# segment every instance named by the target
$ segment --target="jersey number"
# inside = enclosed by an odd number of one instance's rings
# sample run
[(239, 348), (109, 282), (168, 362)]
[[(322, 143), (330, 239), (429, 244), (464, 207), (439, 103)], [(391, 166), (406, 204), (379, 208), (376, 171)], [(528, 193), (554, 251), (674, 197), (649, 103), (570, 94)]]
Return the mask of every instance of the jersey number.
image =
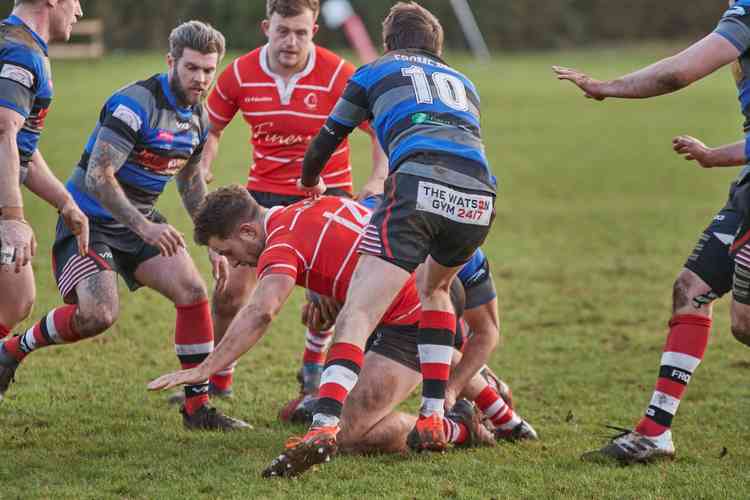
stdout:
[[(437, 90), (439, 99), (447, 106), (458, 111), (468, 111), (469, 107), (466, 89), (462, 81), (457, 77), (447, 73), (435, 72), (431, 75), (434, 84)], [(402, 75), (411, 78), (416, 97), (417, 103), (424, 104), (432, 104), (434, 99), (427, 76), (423, 68), (416, 66), (410, 66), (412, 67), (402, 68)]]

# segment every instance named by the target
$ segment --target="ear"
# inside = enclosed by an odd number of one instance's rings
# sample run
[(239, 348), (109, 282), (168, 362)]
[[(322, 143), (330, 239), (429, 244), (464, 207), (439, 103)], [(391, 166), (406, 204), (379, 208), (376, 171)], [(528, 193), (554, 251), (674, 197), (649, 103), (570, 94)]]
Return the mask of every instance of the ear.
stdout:
[(318, 32), (320, 27), (318, 23), (314, 24), (312, 32), (312, 36), (314, 37), (317, 33)]
[(268, 19), (264, 19), (261, 23), (261, 28), (265, 36), (268, 37), (269, 35), (270, 26), (270, 22)]
[(167, 53), (166, 57), (166, 61), (169, 69), (171, 72), (174, 68), (175, 61), (171, 53)]
[(252, 239), (257, 239), (259, 236), (259, 229), (257, 225), (253, 223), (247, 222), (243, 222), (245, 223), (241, 223), (238, 229), (241, 236)]
[(47, 4), (50, 8), (54, 8), (57, 6), (58, 2), (58, 0), (47, 0)]

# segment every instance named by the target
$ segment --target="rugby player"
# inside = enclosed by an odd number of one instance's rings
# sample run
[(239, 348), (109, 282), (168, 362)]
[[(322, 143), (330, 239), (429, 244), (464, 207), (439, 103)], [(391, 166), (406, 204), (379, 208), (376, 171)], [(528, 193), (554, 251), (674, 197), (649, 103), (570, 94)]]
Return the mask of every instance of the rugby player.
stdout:
[(14, 327), (30, 314), (35, 298), (35, 288), (32, 266), (28, 264), (36, 250), (36, 243), (31, 226), (25, 220), (20, 185), (24, 184), (28, 189), (54, 207), (60, 214), (63, 221), (78, 238), (79, 251), (83, 254), (87, 251), (88, 221), (62, 184), (52, 173), (37, 146), (53, 96), (51, 70), (47, 54), (48, 42), (53, 40), (68, 41), (73, 26), (83, 14), (78, 0), (16, 0), (11, 16), (0, 22), (0, 264), (0, 290), (13, 290), (13, 294), (6, 294), (0, 304), (0, 340), (8, 335)]
[[(239, 111), (251, 129), (252, 161), (246, 187), (256, 200), (266, 208), (294, 203), (305, 195), (295, 184), (301, 173), (301, 162), (308, 144), (323, 124), (355, 70), (353, 65), (332, 52), (314, 44), (320, 6), (318, 0), (266, 0), (266, 18), (260, 25), (269, 43), (234, 60), (219, 77), (207, 103), (211, 128), (202, 160), (204, 171), (210, 176), (224, 129)], [(213, 296), (212, 307), (216, 339), (220, 340), (233, 318), (250, 297), (256, 282), (254, 268), (229, 268), (223, 259), (213, 259), (214, 276), (218, 278)], [(327, 194), (352, 196), (352, 180), (349, 145), (343, 142), (327, 163), (322, 174), (328, 186)], [(320, 352), (333, 336), (331, 332), (308, 332), (306, 336), (308, 348), (303, 355), (303, 380), (308, 386), (317, 384), (323, 369), (323, 359)], [(373, 135), (373, 172), (371, 178), (363, 187), (362, 194), (371, 194), (373, 185), (381, 185), (387, 173), (387, 160)], [(218, 374), (212, 377), (210, 389), (214, 395), (231, 395), (233, 365)], [(371, 129), (364, 124), (362, 128), (372, 136)]]
[[(175, 28), (169, 36), (168, 71), (128, 85), (114, 93), (105, 103), (79, 163), (67, 183), (67, 188), (91, 221), (91, 250), (84, 256), (79, 255), (74, 238), (64, 224), (58, 223), (53, 252), (57, 283), (65, 305), (51, 311), (26, 332), (7, 340), (0, 348), (0, 393), (5, 393), (19, 364), (30, 353), (45, 346), (75, 342), (101, 334), (115, 322), (119, 314), (117, 280), (118, 273), (133, 291), (144, 285), (169, 298), (176, 306), (175, 349), (183, 368), (193, 366), (205, 358), (213, 349), (213, 332), (205, 284), (186, 250), (182, 235), (155, 210), (154, 205), (169, 181), (174, 177), (184, 205), (192, 217), (207, 192), (199, 162), (208, 131), (208, 124), (202, 102), (225, 50), (224, 36), (209, 25), (191, 20)], [(249, 427), (245, 423), (223, 415), (208, 405), (208, 383), (207, 379), (185, 387), (186, 400), (181, 410), (184, 424), (188, 429), (214, 429), (229, 430)]]
[[(258, 342), (297, 284), (321, 295), (341, 301), (345, 298), (359, 255), (355, 250), (364, 233), (371, 213), (368, 209), (348, 199), (328, 196), (299, 202), (288, 207), (263, 208), (240, 186), (222, 188), (207, 197), (195, 220), (196, 241), (227, 257), (232, 265), (257, 266), (259, 282), (248, 305), (244, 307), (215, 351), (199, 367), (163, 376), (149, 384), (151, 389), (163, 389), (205, 378), (235, 360)], [(394, 407), (408, 396), (420, 379), (417, 357), (417, 337), (420, 303), (412, 275), (377, 325), (374, 341), (365, 363), (367, 377), (360, 391), (362, 395), (350, 413), (349, 437), (345, 443), (358, 450), (401, 451), (405, 446), (406, 436), (416, 418), (392, 412)], [(500, 395), (480, 375), (474, 375), (468, 387), (472, 397), (500, 429), (495, 439), (532, 439), (536, 437), (533, 429), (507, 406)], [(470, 408), (464, 406), (448, 419), (447, 431), (452, 442), (469, 445), (492, 441)], [(283, 461), (269, 468), (264, 475), (292, 476), (305, 471), (294, 461)], [(335, 450), (326, 450), (327, 457)]]
[[(672, 458), (675, 453), (671, 430), (672, 422), (688, 384), (704, 356), (712, 323), (712, 304), (732, 289), (731, 319), (733, 335), (742, 343), (750, 345), (750, 221), (748, 214), (750, 196), (749, 167), (745, 167), (730, 187), (728, 200), (703, 233), (673, 285), (673, 310), (655, 389), (645, 413), (633, 431), (626, 430), (601, 449), (584, 454), (583, 459), (596, 461), (613, 459), (623, 463), (644, 462), (662, 458)], [(675, 92), (729, 64), (734, 64), (746, 133), (750, 133), (750, 102), (747, 98), (750, 82), (746, 77), (750, 64), (750, 0), (732, 1), (713, 32), (680, 53), (632, 73), (609, 81), (600, 81), (574, 69), (553, 66), (558, 79), (572, 82), (582, 90), (586, 97), (600, 101), (610, 97), (623, 98), (648, 98)], [(730, 166), (747, 164), (750, 144), (747, 139), (712, 150), (704, 150), (689, 137), (681, 136), (672, 140), (675, 151), (708, 166)]]
[[(374, 215), (359, 249), (363, 254), (342, 310), (336, 322), (336, 333), (322, 377), (320, 395), (310, 431), (290, 453), (309, 463), (313, 457), (303, 455), (305, 450), (314, 455), (319, 443), (335, 447), (341, 409), (348, 391), (329, 391), (326, 386), (339, 385), (343, 377), (356, 382), (366, 340), (385, 310), (419, 264), (426, 263), (419, 285), (421, 305), (419, 354), (423, 379), (420, 415), (409, 441), (417, 449), (444, 450), (448, 443), (444, 428), (445, 389), (450, 369), (455, 320), (448, 291), (451, 281), (485, 239), (493, 222), (496, 181), (490, 170), (481, 140), (477, 90), (467, 78), (441, 61), (443, 29), (432, 13), (415, 3), (398, 2), (383, 22), (384, 57), (356, 71), (329, 119), (306, 151), (300, 187), (314, 195), (325, 191), (325, 182), (319, 175), (325, 163), (357, 125), (369, 119), (389, 157), (390, 174), (385, 186), (385, 200)], [(485, 364), (489, 353), (478, 353)]]

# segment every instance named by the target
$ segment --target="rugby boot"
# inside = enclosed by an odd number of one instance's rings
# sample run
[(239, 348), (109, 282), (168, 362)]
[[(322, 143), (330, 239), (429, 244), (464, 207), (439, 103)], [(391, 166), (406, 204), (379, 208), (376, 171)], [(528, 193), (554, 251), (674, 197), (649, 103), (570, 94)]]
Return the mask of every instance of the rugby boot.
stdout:
[(230, 417), (223, 414), (215, 408), (208, 405), (203, 405), (191, 415), (188, 415), (184, 407), (180, 409), (183, 419), (183, 423), (186, 429), (191, 430), (206, 430), (229, 431), (252, 429), (251, 425), (241, 420)]
[(4, 396), (12, 382), (13, 382), (16, 370), (19, 365), (18, 363), (10, 363), (6, 366), (0, 364), (0, 401), (4, 400)]
[(523, 420), (511, 429), (504, 429), (496, 428), (493, 432), (497, 441), (503, 440), (513, 442), (523, 440), (538, 440), (539, 438), (537, 432), (527, 421)]
[[(209, 382), (209, 386), (208, 393), (210, 398), (231, 399), (234, 397), (232, 388), (224, 390), (219, 389), (213, 384)], [(170, 395), (167, 399), (168, 404), (176, 406), (179, 405), (183, 405), (185, 401), (185, 397), (184, 390), (180, 389)]]
[(426, 450), (433, 451), (443, 451), (448, 447), (447, 439), (443, 425), (443, 418), (439, 415), (434, 413), (427, 417), (420, 416), (417, 421), (415, 426), (410, 432), (407, 437), (407, 445), (413, 450), (419, 452)]
[(482, 422), (480, 413), (475, 410), (474, 404), (465, 399), (459, 399), (445, 417), (455, 422), (462, 424), (467, 428), (468, 435), (465, 441), (456, 446), (461, 447), (495, 446), (495, 438), (491, 432), (486, 429)]
[(340, 430), (339, 426), (322, 426), (320, 427), (311, 427), (303, 438), (293, 437), (288, 440), (285, 446), (285, 450), (262, 472), (262, 477), (266, 478), (279, 477), (296, 477), (316, 465), (330, 461), (331, 457), (335, 455), (338, 449), (336, 436)]
[(675, 450), (672, 440), (671, 431), (668, 430), (656, 437), (649, 437), (630, 430), (607, 426), (622, 432), (612, 438), (611, 442), (600, 449), (588, 452), (582, 455), (581, 460), (600, 463), (616, 462), (622, 465), (627, 465), (635, 463), (646, 463), (663, 459), (673, 459), (675, 455)]

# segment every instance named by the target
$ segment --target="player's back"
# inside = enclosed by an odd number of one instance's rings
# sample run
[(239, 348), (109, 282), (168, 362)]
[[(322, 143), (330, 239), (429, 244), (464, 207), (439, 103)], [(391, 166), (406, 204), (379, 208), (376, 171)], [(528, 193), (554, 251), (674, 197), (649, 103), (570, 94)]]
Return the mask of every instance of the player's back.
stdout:
[(322, 295), (333, 297), (340, 301), (344, 300), (351, 277), (359, 256), (356, 250), (371, 214), (368, 209), (347, 198), (325, 196), (317, 199), (304, 200), (287, 207), (276, 207), (270, 210), (266, 218), (266, 246), (258, 265), (259, 279), (267, 272), (280, 272), (293, 276), (297, 284)]
[[(390, 52), (373, 63), (360, 68), (352, 78), (343, 98), (348, 102), (337, 107), (331, 118), (346, 126), (351, 126), (363, 118), (362, 109), (366, 109), (382, 146), (388, 155), (391, 172), (411, 173), (422, 176), (443, 178), (440, 172), (429, 173), (422, 165), (429, 165), (458, 172), (466, 177), (480, 181), (464, 187), (494, 192), (496, 181), (490, 170), (481, 139), (480, 123), (479, 96), (473, 83), (461, 73), (445, 64), (438, 56), (421, 50), (400, 50)], [(415, 168), (413, 161), (422, 164)]]

